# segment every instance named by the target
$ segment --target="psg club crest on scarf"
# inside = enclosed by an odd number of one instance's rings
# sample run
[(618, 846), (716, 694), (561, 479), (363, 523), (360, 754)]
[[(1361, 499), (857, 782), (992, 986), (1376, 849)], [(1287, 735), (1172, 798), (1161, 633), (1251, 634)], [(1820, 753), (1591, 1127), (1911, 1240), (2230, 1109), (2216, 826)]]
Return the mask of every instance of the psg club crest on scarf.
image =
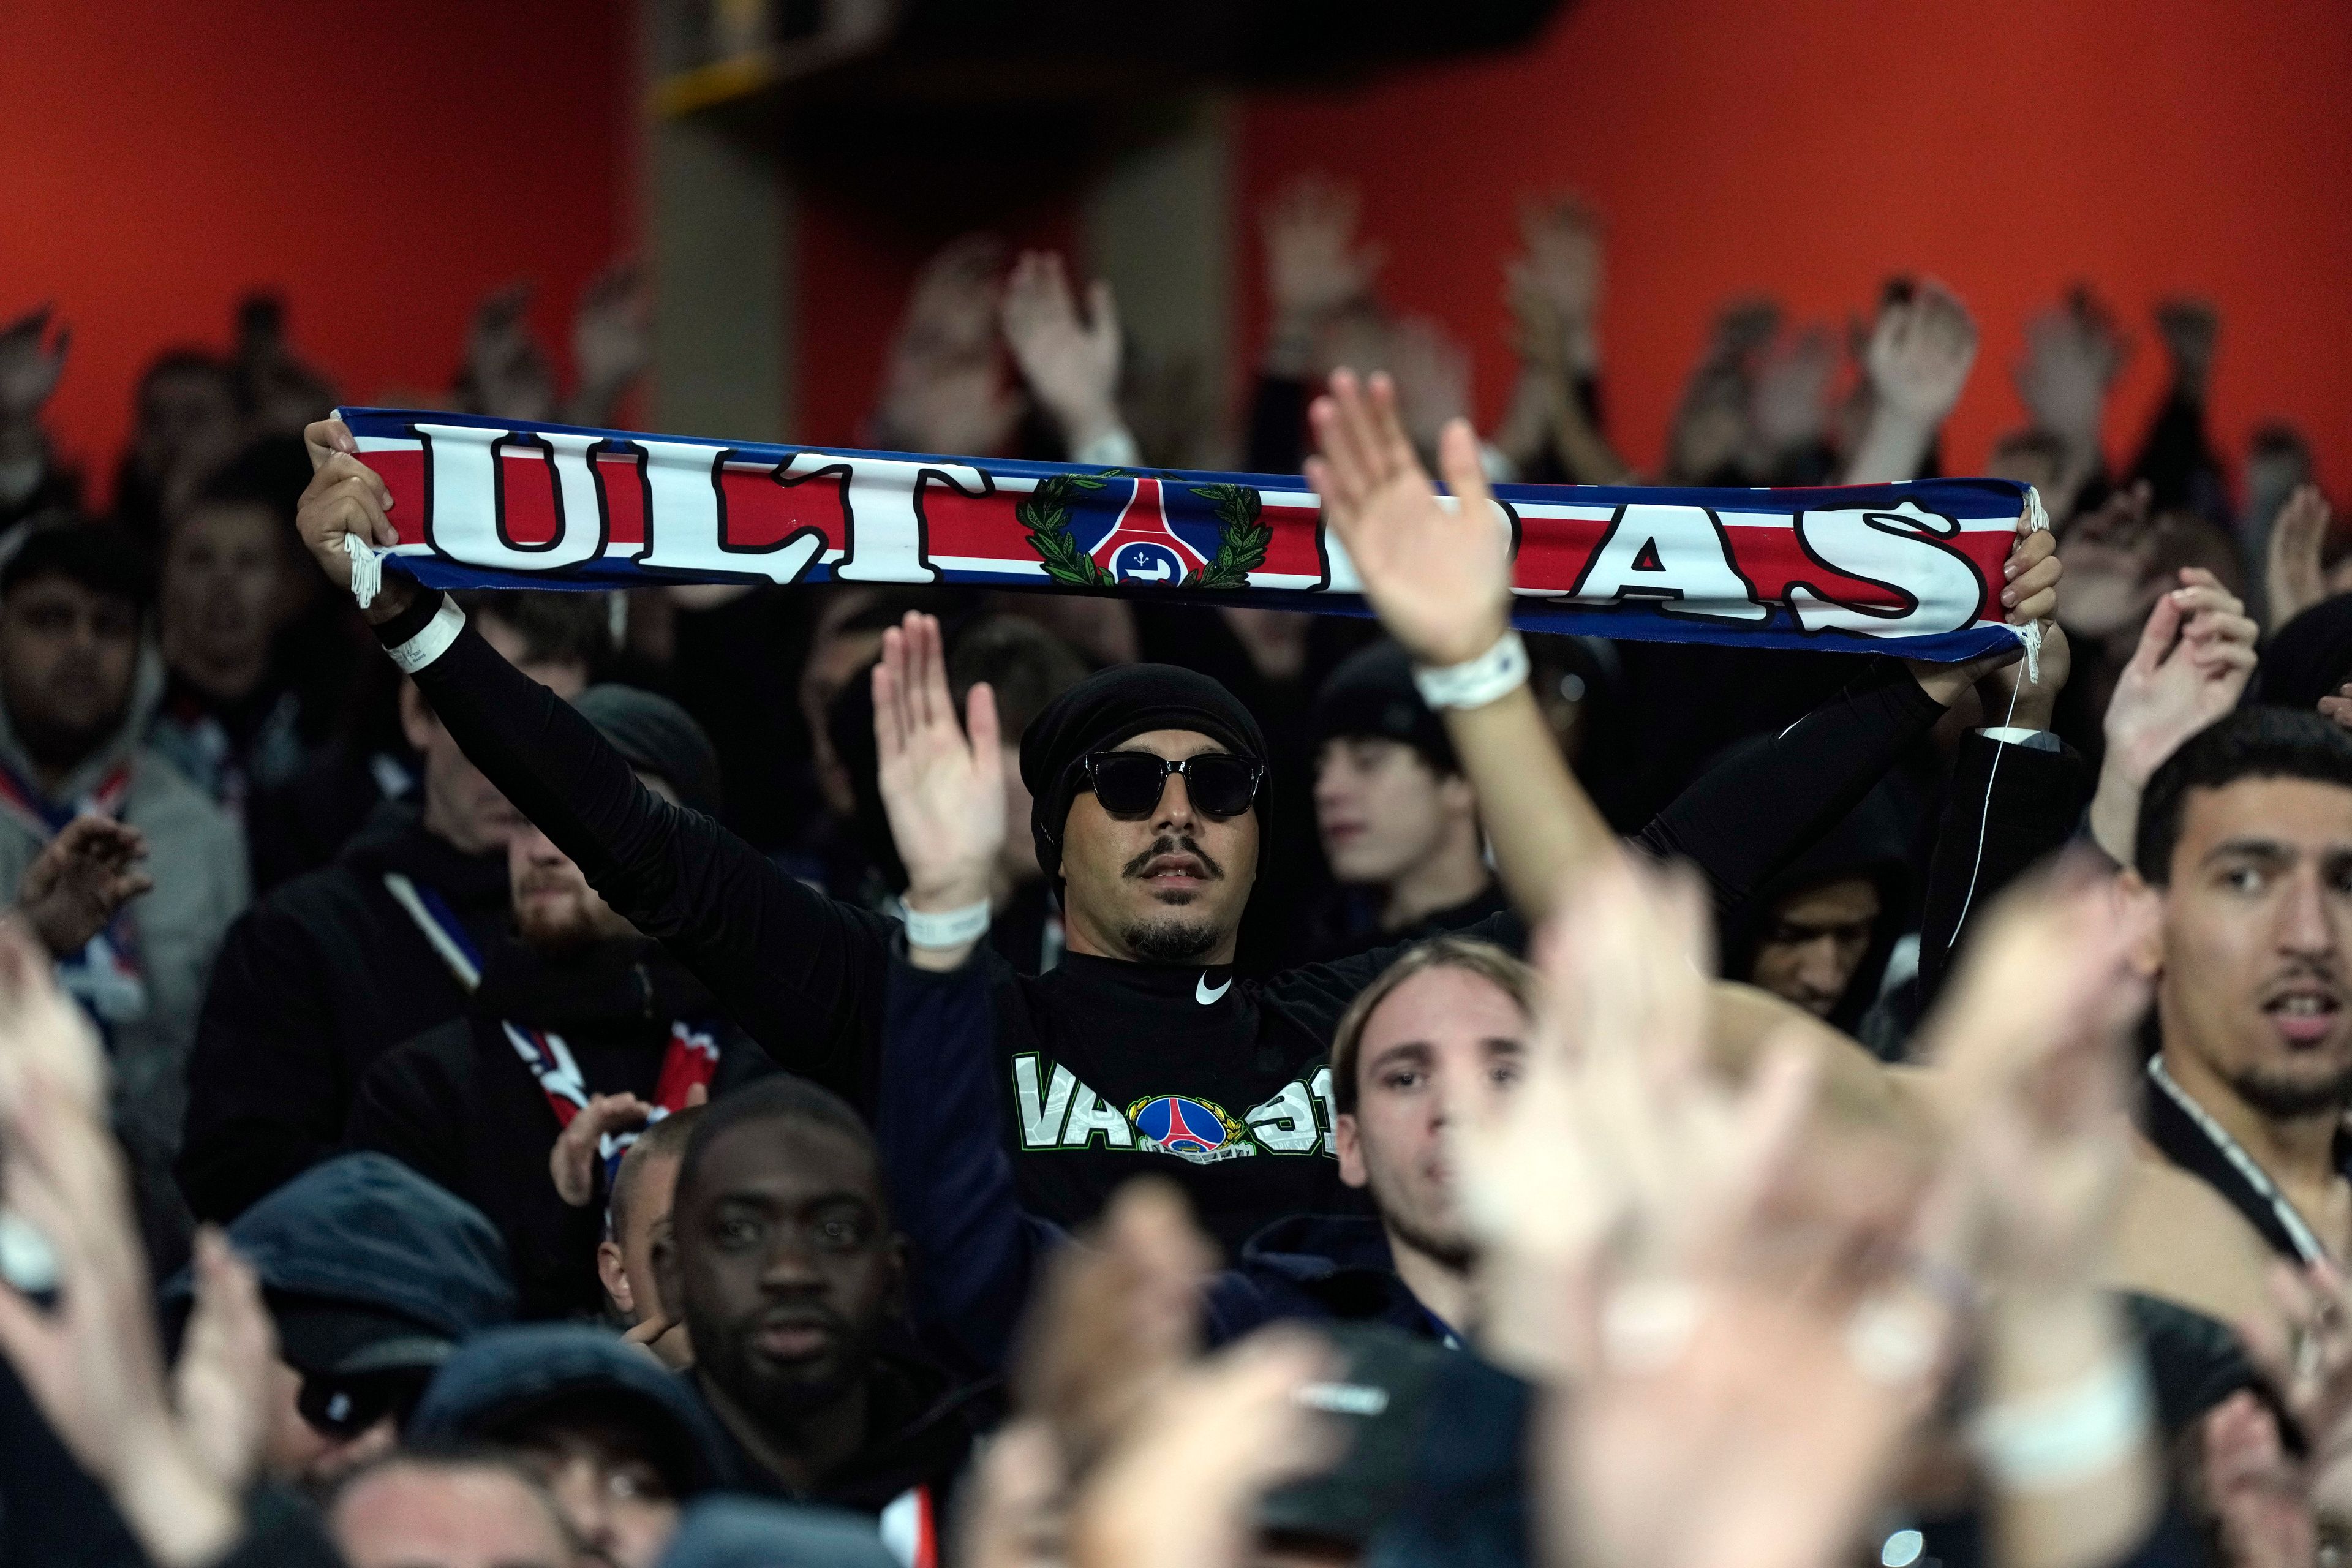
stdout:
[(1254, 1154), (1258, 1151), (1243, 1126), (1213, 1102), (1189, 1095), (1161, 1095), (1139, 1100), (1128, 1108), (1129, 1121), (1146, 1148), (1204, 1165)]
[(1045, 479), (1015, 510), (1050, 578), (1069, 586), (1100, 588), (1160, 585), (1170, 588), (1229, 589), (1248, 587), (1249, 574), (1264, 563), (1272, 531), (1259, 523), (1263, 505), (1256, 489), (1232, 483), (1200, 484), (1177, 479), (1107, 470), (1097, 475), (1060, 474)]
[[(430, 586), (618, 590), (673, 582), (945, 584), (1132, 595), (1198, 595), (1225, 605), (1360, 615), (1367, 611), (1354, 566), (1300, 476), (1119, 470), (1011, 459), (839, 450), (634, 434), (421, 411), (343, 409), (362, 458), (387, 482), (399, 544), (355, 563), (354, 590), (365, 595), (385, 560)], [(2018, 644), (1997, 597), (2021, 524), (2040, 525), (2040, 504), (2028, 486), (1993, 479), (1942, 479), (1845, 489), (1715, 489), (1503, 485), (1495, 487), (1489, 518), (1512, 553), (1514, 621), (1524, 629), (1634, 639), (1877, 652), (1938, 660), (1964, 659)]]

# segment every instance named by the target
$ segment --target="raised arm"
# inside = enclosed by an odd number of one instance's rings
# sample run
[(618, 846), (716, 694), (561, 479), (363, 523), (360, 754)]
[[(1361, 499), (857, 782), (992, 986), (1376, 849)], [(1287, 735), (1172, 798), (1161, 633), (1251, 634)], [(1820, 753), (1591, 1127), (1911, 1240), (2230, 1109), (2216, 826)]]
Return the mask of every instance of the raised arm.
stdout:
[[(1450, 425), (1440, 444), (1446, 480), (1461, 504), (1449, 508), (1433, 493), (1396, 416), (1393, 389), (1378, 374), (1366, 388), (1342, 371), (1312, 411), (1320, 452), (1307, 472), (1381, 622), (1423, 668), (1444, 669), (1500, 654), (1508, 628), (1508, 558), (1467, 423)], [(1720, 900), (1734, 900), (1802, 850), (1875, 783), (1894, 759), (1970, 682), (2018, 654), (2012, 647), (1961, 665), (1909, 664), (1914, 689), (1892, 680), (1853, 690), (1723, 777), (1701, 782), (1643, 835), (1652, 849), (1697, 860)], [(1530, 921), (1545, 918), (1565, 875), (1611, 849), (1614, 837), (1564, 763), (1524, 681), (1475, 705), (1444, 709), (1449, 734), (1475, 791), (1506, 889)], [(2022, 529), (2002, 587), (2003, 613), (2015, 625), (2049, 615), (2060, 570), (2049, 534)]]
[[(1306, 472), (1384, 626), (1424, 669), (1450, 669), (1517, 646), (1509, 641), (1507, 537), (1494, 520), (1475, 434), (1465, 419), (1449, 422), (1439, 437), (1440, 465), (1457, 504), (1449, 507), (1435, 495), (1400, 420), (1394, 387), (1385, 374), (1375, 374), (1366, 387), (1343, 369), (1309, 412), (1319, 454), (1308, 460)], [(1561, 759), (1525, 679), (1521, 680), (1474, 705), (1441, 709), (1451, 741), (1473, 785), (1503, 882), (1517, 907), (1533, 921), (1546, 916), (1566, 877), (1613, 850), (1613, 834)]]
[[(514, 805), (579, 865), (592, 886), (646, 934), (658, 939), (708, 983), (738, 1022), (782, 1064), (862, 1100), (868, 1043), (877, 1022), (888, 922), (811, 891), (709, 816), (669, 803), (646, 786), (623, 757), (570, 705), (515, 668), (470, 627), (453, 603), (394, 572), (365, 614), (467, 757)], [(393, 499), (382, 479), (360, 461), (348, 429), (338, 421), (323, 421), (306, 431), (317, 468), (298, 515), (303, 541), (332, 582), (349, 584), (348, 533), (383, 547), (397, 541), (386, 513)]]

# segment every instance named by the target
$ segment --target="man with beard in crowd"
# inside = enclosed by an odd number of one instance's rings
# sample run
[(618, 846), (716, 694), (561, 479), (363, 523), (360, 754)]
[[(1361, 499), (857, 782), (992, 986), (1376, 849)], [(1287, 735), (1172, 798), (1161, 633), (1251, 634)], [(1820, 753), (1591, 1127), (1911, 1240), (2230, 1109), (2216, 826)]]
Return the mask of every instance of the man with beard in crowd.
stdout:
[[(1051, 1061), (1085, 1086), (1048, 1136), (1018, 1139), (1024, 1207), (1062, 1224), (1084, 1221), (1143, 1156), (1169, 1152), (1162, 1131), (1137, 1128), (1121, 1109), (1180, 1095), (1213, 1109), (1217, 1158), (1174, 1166), (1213, 1232), (1234, 1246), (1267, 1219), (1338, 1202), (1336, 1169), (1318, 1155), (1328, 1135), (1309, 1084), (1345, 1005), (1394, 955), (1377, 952), (1259, 982), (1237, 979), (1230, 963), (1259, 859), (1259, 800), (1268, 752), (1254, 717), (1214, 680), (1172, 667), (1140, 665), (1105, 670), (1063, 693), (1030, 725), (1020, 752), (1042, 869), (1061, 884), (1070, 955), (1046, 976), (997, 976), (1007, 1069), (1036, 1089)], [(712, 821), (660, 801), (583, 721), (497, 654), (445, 596), (393, 573), (366, 612), (390, 654), (417, 681), (467, 752), (571, 857), (614, 907), (707, 977), (732, 1016), (787, 1066), (867, 1102), (895, 923), (815, 895)], [(887, 634), (875, 687), (884, 794), (908, 879), (907, 940), (951, 950), (984, 937), (1003, 791), (993, 703), (974, 688), (967, 741), (949, 703), (936, 622), (912, 615)], [(1742, 777), (1705, 780), (1643, 836), (1648, 847), (1698, 862), (1722, 900), (1736, 901), (1874, 782), (1893, 757), (1977, 671), (1961, 666), (1902, 676), (1881, 670), (1777, 741)], [(360, 459), (348, 428), (330, 419), (307, 433), (319, 468), (300, 511), (303, 539), (331, 582), (349, 582), (348, 535), (389, 544), (388, 489)], [(2013, 615), (2040, 615), (2056, 574), (2045, 535), (2019, 542)], [(1588, 811), (1564, 824), (1587, 852), (1609, 843), (1606, 826)], [(1497, 603), (1489, 629), (1499, 647), (1507, 606)], [(1523, 684), (1504, 700), (1534, 709)]]
[[(510, 911), (506, 846), (522, 818), (471, 763), (412, 687), (400, 696), (404, 728), (424, 759), (421, 799), (387, 801), (333, 864), (280, 885), (229, 930), (214, 967), (188, 1069), (187, 1130), (178, 1178), (198, 1217), (223, 1221), (340, 1145), (358, 1084), (382, 1053), (460, 1015), (480, 978), (479, 955), (502, 941)], [(560, 700), (581, 692), (605, 642), (604, 610), (592, 595), (495, 595), (476, 606), (483, 634)]]
[(875, 1514), (886, 1538), (919, 1543), (902, 1561), (934, 1561), (929, 1534), (978, 1433), (998, 1414), (987, 1385), (958, 1387), (933, 1367), (886, 1348), (887, 1331), (902, 1311), (906, 1276), (905, 1239), (893, 1230), (873, 1138), (846, 1102), (807, 1081), (780, 1075), (709, 1106), (693, 1132), (679, 1171), (668, 1237), (656, 1246), (663, 1298), (681, 1310), (696, 1352), (690, 1381), (729, 1436), (740, 1489)]
[[(591, 1198), (637, 1130), (770, 1066), (689, 972), (613, 910), (544, 835), (525, 823), (507, 842), (515, 936), (482, 954), (479, 982), (462, 1015), (379, 1058), (360, 1082), (344, 1143), (392, 1154), (488, 1214), (506, 1238), (527, 1319), (594, 1312), (602, 1300), (594, 1267), (599, 1212)], [(718, 758), (694, 720), (669, 700), (623, 685), (597, 685), (574, 704), (662, 798), (712, 815), (719, 809)], [(577, 1165), (551, 1183), (550, 1155), (565, 1131)]]

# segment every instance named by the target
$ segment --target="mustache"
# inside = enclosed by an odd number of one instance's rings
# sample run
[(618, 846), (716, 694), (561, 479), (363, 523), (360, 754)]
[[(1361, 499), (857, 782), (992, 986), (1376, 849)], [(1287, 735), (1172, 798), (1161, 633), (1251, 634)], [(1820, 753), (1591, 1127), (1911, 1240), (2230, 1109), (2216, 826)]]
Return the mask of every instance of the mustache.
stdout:
[(1223, 867), (1192, 838), (1170, 836), (1157, 839), (1152, 846), (1126, 863), (1120, 874), (1126, 878), (1139, 878), (1152, 861), (1166, 856), (1182, 854), (1197, 859), (1209, 879), (1221, 879), (1225, 874)]

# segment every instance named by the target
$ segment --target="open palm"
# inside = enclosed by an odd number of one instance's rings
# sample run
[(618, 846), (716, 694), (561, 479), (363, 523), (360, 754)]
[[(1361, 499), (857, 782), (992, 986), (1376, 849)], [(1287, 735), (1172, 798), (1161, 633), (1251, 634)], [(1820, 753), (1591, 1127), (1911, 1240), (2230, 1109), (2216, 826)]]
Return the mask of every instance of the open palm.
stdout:
[(1364, 593), (1390, 633), (1423, 664), (1444, 668), (1474, 658), (1492, 646), (1507, 626), (1509, 572), (1507, 536), (1495, 517), (1474, 434), (1465, 419), (1448, 422), (1440, 438), (1441, 468), (1458, 504), (1450, 506), (1434, 492), (1400, 420), (1394, 385), (1377, 372), (1364, 386), (1342, 369), (1310, 412), (1319, 453), (1307, 464), (1307, 478), (1324, 503), (1327, 521), (1350, 555)]
[(885, 632), (883, 656), (873, 675), (880, 791), (896, 847), (908, 872), (909, 906), (935, 912), (978, 902), (989, 897), (991, 871), (1005, 837), (1003, 763), (992, 692), (983, 682), (971, 689), (966, 724), (960, 727), (948, 685), (939, 622), (931, 616), (909, 612), (901, 626)]

